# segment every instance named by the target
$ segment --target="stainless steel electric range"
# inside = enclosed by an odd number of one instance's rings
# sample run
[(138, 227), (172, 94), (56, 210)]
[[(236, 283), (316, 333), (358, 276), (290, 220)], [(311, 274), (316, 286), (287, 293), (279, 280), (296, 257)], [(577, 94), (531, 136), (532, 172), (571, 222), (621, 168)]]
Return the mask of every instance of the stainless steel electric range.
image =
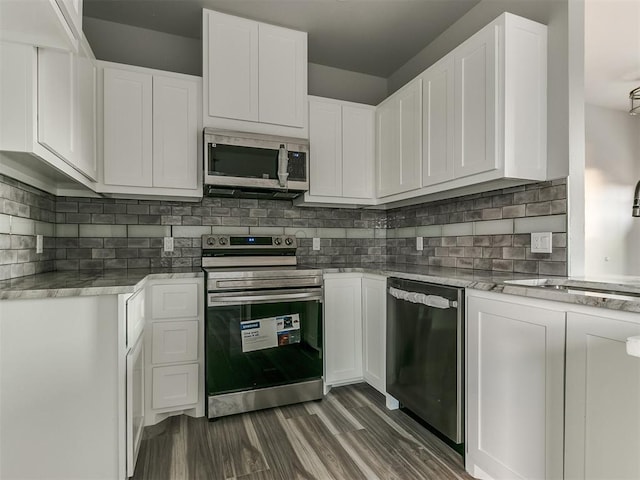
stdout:
[(205, 366), (208, 419), (265, 408), (323, 398), (323, 335), (322, 312), (323, 291), (321, 270), (298, 268), (296, 261), (297, 238), (286, 236), (251, 236), (205, 235), (202, 240), (203, 252), (202, 264), (206, 275)]

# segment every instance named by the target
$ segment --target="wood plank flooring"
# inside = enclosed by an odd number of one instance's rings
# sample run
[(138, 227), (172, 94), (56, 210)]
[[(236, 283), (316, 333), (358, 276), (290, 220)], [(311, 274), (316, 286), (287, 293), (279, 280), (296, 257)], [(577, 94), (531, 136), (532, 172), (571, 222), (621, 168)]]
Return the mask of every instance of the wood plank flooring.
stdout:
[(321, 401), (270, 409), (222, 418), (214, 422), (183, 416), (172, 417), (154, 426), (146, 428), (134, 476), (136, 480), (325, 480), (390, 479), (405, 480), (438, 479), (466, 480), (472, 478), (465, 473), (461, 457), (404, 412), (386, 410), (383, 396), (365, 383), (335, 388)]

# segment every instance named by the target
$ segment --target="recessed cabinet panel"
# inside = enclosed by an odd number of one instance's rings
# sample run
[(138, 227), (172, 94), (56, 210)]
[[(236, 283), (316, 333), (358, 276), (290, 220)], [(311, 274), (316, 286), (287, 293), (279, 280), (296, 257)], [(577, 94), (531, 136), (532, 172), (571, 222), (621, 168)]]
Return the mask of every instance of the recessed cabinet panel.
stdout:
[(309, 110), (310, 124), (309, 128), (310, 136), (310, 191), (312, 195), (341, 197), (343, 184), (342, 173), (342, 165), (343, 161), (342, 152), (342, 119), (341, 108), (340, 104), (310, 100)]
[(74, 137), (77, 133), (76, 128), (76, 96), (77, 80), (75, 72), (76, 59), (74, 53), (48, 49), (38, 49), (38, 141), (48, 149), (67, 161), (71, 161), (76, 155), (75, 149), (76, 143)]
[(183, 322), (154, 322), (152, 333), (152, 363), (156, 364), (176, 362), (196, 361), (198, 356), (198, 321), (185, 321)]
[(485, 172), (498, 168), (498, 157), (496, 150), (496, 125), (498, 110), (496, 95), (498, 88), (495, 68), (497, 45), (498, 26), (482, 30), (458, 48), (455, 53), (456, 85), (456, 101), (455, 176), (460, 177)]
[(197, 317), (200, 308), (198, 290), (199, 292), (198, 284), (184, 284), (174, 285), (170, 284), (164, 285), (156, 285), (152, 286), (152, 297), (151, 314), (153, 319), (167, 319), (178, 318)]
[(566, 409), (565, 478), (588, 479), (635, 479), (640, 478), (640, 388), (640, 358), (628, 355), (626, 351), (626, 341), (628, 337), (640, 335), (640, 324), (607, 317), (605, 308), (600, 316), (568, 312), (566, 372), (567, 377), (566, 400), (571, 407)]
[(259, 37), (259, 81), (258, 85), (259, 111), (259, 122), (298, 127), (302, 127), (304, 123), (304, 104), (306, 100), (306, 88), (303, 88), (306, 83), (306, 33), (260, 23), (258, 27)]
[(197, 188), (198, 173), (196, 169), (200, 165), (193, 159), (197, 158), (198, 129), (196, 116), (197, 106), (197, 85), (193, 82), (169, 77), (153, 76), (153, 187), (159, 187), (192, 189)]
[(208, 115), (243, 120), (258, 121), (258, 53), (258, 24), (253, 21), (216, 12), (208, 11), (208, 48), (209, 52), (208, 85), (209, 102), (208, 107)]
[(130, 348), (136, 343), (144, 328), (145, 320), (145, 295), (144, 290), (140, 290), (129, 298), (126, 303), (126, 315), (127, 347)]
[(378, 190), (377, 195), (381, 197), (398, 192), (401, 175), (399, 162), (400, 134), (400, 125), (398, 120), (399, 106), (397, 102), (392, 101), (388, 101), (376, 109), (376, 138), (377, 142), (376, 157)]
[(421, 182), (422, 136), (422, 114), (421, 110), (422, 100), (422, 79), (417, 79), (399, 93), (400, 123), (400, 157), (401, 161), (400, 168), (400, 183), (399, 190), (405, 192), (420, 187)]
[(181, 365), (162, 367), (154, 367), (152, 375), (153, 390), (152, 401), (152, 407), (156, 409), (196, 404), (198, 400), (198, 364)]
[(374, 140), (375, 111), (371, 108), (366, 108), (344, 105), (342, 109), (342, 191), (343, 197), (368, 198), (373, 198)]
[(112, 185), (137, 186), (152, 187), (152, 76), (136, 72), (109, 68), (104, 68), (104, 183)]
[(452, 56), (447, 56), (441, 61), (429, 68), (423, 75), (423, 148), (422, 152), (423, 158), (423, 186), (433, 185), (454, 178), (454, 62)]

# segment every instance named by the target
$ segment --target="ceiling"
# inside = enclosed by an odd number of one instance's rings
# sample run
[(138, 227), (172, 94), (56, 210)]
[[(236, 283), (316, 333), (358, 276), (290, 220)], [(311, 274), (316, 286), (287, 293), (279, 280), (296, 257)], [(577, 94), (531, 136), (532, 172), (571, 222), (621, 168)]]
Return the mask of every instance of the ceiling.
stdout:
[(585, 94), (587, 103), (619, 110), (629, 110), (629, 93), (633, 88), (640, 87), (640, 0), (586, 0), (585, 5)]
[(308, 54), (309, 62), (387, 78), (481, 0), (84, 0), (83, 12), (86, 16), (192, 38), (201, 38), (201, 9), (205, 8), (308, 32)]

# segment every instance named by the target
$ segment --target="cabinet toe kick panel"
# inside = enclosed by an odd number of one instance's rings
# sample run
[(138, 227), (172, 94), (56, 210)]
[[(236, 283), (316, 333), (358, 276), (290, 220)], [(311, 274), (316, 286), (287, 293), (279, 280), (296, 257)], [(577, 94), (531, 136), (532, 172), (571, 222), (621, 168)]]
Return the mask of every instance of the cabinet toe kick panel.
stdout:
[(208, 418), (215, 418), (234, 414), (314, 400), (323, 399), (323, 383), (321, 378), (309, 381), (260, 389), (252, 391), (246, 391), (217, 395), (208, 397)]

